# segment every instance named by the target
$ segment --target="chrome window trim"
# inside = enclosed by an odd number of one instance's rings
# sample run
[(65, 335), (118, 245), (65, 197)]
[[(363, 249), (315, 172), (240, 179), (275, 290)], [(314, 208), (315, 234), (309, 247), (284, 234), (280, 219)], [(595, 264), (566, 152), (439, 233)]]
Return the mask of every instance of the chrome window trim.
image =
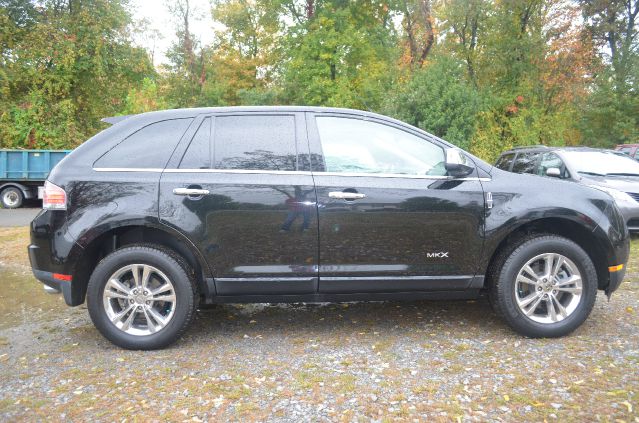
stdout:
[(160, 168), (93, 168), (94, 171), (101, 172), (145, 172), (160, 173), (164, 170)]
[(159, 173), (163, 172), (168, 173), (211, 173), (234, 174), (254, 174), (277, 175), (294, 175), (317, 176), (348, 177), (363, 177), (386, 178), (416, 179), (439, 180), (472, 181), (479, 181), (486, 182), (491, 181), (491, 178), (481, 177), (470, 177), (456, 178), (449, 176), (441, 175), (418, 175), (396, 174), (368, 173), (352, 173), (330, 172), (292, 171), (255, 170), (241, 169), (169, 169), (147, 168), (93, 168), (98, 172), (152, 172)]

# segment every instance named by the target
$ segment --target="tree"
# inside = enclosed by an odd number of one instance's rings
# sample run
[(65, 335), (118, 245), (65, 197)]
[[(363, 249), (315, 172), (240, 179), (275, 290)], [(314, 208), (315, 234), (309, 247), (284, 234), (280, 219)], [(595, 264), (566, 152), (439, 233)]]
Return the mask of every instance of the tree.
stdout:
[(269, 104), (275, 102), (276, 94), (271, 86), (279, 61), (279, 53), (277, 46), (280, 25), (276, 8), (271, 0), (232, 0), (228, 1), (215, 1), (213, 8), (213, 19), (223, 27), (216, 31), (217, 40), (208, 63), (214, 71), (217, 81), (225, 81), (220, 86), (224, 93), (223, 98), (228, 104), (247, 104), (262, 103)]
[(85, 0), (50, 0), (39, 2), (36, 7), (33, 2), (13, 0), (3, 2), (0, 11), (0, 19), (3, 24), (0, 33), (0, 74), (6, 82), (0, 84), (3, 94), (0, 104), (0, 142), (6, 147), (68, 148), (77, 145), (101, 128), (100, 118), (115, 114), (120, 110), (128, 89), (154, 72), (144, 51), (132, 46), (129, 35), (130, 14), (123, 1)]
[(603, 69), (596, 76), (593, 92), (584, 103), (582, 125), (585, 140), (588, 144), (607, 147), (611, 147), (617, 144), (638, 142), (639, 138), (639, 96), (638, 92), (639, 74), (639, 51), (638, 28), (639, 0), (582, 0), (584, 18), (593, 39), (598, 44)]
[(402, 16), (402, 25), (404, 32), (404, 47), (403, 62), (407, 63), (412, 67), (422, 67), (428, 56), (435, 42), (435, 31), (431, 0), (398, 0), (398, 8)]
[(465, 62), (468, 78), (474, 87), (478, 88), (477, 73), (477, 59), (481, 56), (483, 48), (482, 42), (488, 30), (487, 23), (493, 7), (492, 2), (485, 0), (441, 0), (437, 9), (441, 16), (441, 30), (445, 44), (451, 54), (455, 55)]
[(174, 18), (176, 27), (176, 40), (168, 50), (166, 55), (170, 62), (165, 67), (167, 74), (164, 83), (167, 87), (167, 96), (173, 107), (191, 107), (195, 105), (199, 105), (202, 101), (203, 88), (206, 81), (205, 49), (201, 49), (198, 42), (194, 37), (190, 29), (192, 20), (197, 15), (197, 11), (193, 9), (189, 0), (178, 0), (165, 3)]
[(312, 3), (312, 12), (298, 18), (298, 23), (289, 28), (284, 41), (284, 51), (282, 71), (284, 96), (290, 103), (377, 109), (381, 103), (385, 88), (389, 86), (395, 75), (393, 67), (396, 62), (396, 38), (389, 17), (389, 10), (387, 4), (361, 0), (354, 2), (329, 1)]
[(412, 77), (402, 88), (398, 95), (392, 97), (387, 107), (387, 112), (398, 118), (439, 136), (465, 149), (470, 148), (470, 142), (474, 135), (476, 115), (481, 109), (481, 102), (479, 94), (463, 77), (464, 67), (462, 63), (449, 57), (437, 57), (433, 63), (415, 72)]

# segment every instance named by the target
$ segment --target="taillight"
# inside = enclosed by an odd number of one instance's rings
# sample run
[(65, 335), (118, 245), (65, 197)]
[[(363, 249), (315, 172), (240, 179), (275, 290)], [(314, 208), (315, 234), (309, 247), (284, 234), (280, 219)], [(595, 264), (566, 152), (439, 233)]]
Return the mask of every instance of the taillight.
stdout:
[(65, 210), (67, 205), (67, 199), (66, 192), (61, 188), (55, 185), (48, 181), (45, 181), (43, 195), (43, 209), (50, 209)]

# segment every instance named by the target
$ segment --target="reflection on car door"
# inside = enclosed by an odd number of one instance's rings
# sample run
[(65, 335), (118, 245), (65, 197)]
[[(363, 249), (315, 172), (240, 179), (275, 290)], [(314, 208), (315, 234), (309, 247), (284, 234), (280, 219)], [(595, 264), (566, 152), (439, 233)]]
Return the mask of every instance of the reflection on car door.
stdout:
[(303, 294), (316, 292), (318, 265), (317, 217), (313, 182), (308, 163), (299, 163), (296, 151), (306, 153), (308, 149), (305, 132), (303, 114), (220, 114), (203, 118), (199, 129), (188, 146), (180, 144), (161, 179), (160, 216), (163, 222), (186, 234), (204, 255), (214, 277), (217, 295)]
[(436, 140), (429, 140), (407, 128), (357, 116), (308, 113), (307, 119), (311, 152), (313, 159), (313, 174), (318, 196), (320, 250), (320, 293), (396, 292), (464, 289), (482, 283), (474, 277), (481, 253), (484, 210), (484, 199), (481, 184), (475, 174), (459, 179), (448, 178), (444, 165), (444, 149)]

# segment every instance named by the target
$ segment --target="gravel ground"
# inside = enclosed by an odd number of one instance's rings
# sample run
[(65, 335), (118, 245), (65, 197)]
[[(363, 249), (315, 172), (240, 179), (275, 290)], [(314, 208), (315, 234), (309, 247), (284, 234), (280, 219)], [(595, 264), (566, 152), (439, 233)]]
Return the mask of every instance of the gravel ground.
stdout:
[[(639, 259), (639, 240), (635, 240), (628, 278), (610, 301), (600, 294), (590, 319), (570, 337), (551, 340), (527, 339), (516, 335), (494, 315), (485, 299), (459, 302), (367, 303), (309, 305), (226, 305), (198, 313), (195, 323), (180, 342), (163, 351), (135, 352), (118, 349), (102, 338), (92, 326), (85, 307), (67, 308), (60, 296), (46, 295), (31, 275), (22, 253), (0, 252), (0, 271), (4, 288), (0, 296), (0, 420), (157, 421), (371, 421), (610, 421), (639, 422)], [(0, 241), (5, 245), (26, 244), (26, 228), (6, 234), (0, 228)], [(11, 236), (11, 244), (3, 242), (3, 235)]]

